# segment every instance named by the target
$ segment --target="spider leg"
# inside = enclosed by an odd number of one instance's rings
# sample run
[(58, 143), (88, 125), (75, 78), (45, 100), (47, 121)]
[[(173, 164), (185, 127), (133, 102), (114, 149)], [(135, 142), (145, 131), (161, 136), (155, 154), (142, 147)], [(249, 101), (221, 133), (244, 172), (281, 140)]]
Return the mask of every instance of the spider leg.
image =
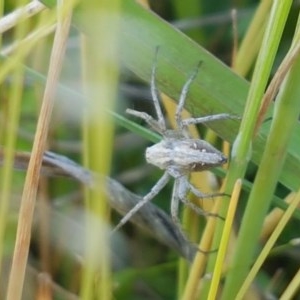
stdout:
[(166, 130), (166, 126), (164, 118), (159, 101), (159, 95), (158, 90), (156, 84), (156, 75), (157, 59), (159, 47), (156, 48), (156, 50), (153, 65), (151, 75), (151, 94), (152, 96), (155, 109), (158, 120), (157, 121), (161, 131), (165, 131)]
[(168, 182), (170, 178), (170, 176), (166, 171), (164, 174), (159, 180), (152, 188), (150, 192), (142, 198), (143, 199), (131, 209), (120, 221), (117, 225), (112, 231), (112, 233), (116, 232), (118, 230), (145, 204), (153, 199), (165, 186)]
[(190, 118), (182, 120), (182, 125), (185, 126), (196, 124), (204, 123), (218, 120), (227, 119), (240, 119), (240, 117), (232, 115), (225, 113), (223, 113), (219, 114), (196, 118)]
[(228, 194), (223, 193), (206, 194), (205, 194), (201, 192), (193, 185), (189, 182), (187, 180), (187, 183), (189, 187), (189, 189), (196, 197), (204, 199), (202, 198), (210, 198), (224, 196)]
[(175, 178), (174, 183), (172, 195), (170, 211), (173, 222), (174, 222), (182, 232), (181, 227), (180, 221), (178, 216), (179, 214), (179, 194), (180, 178)]
[(151, 128), (162, 135), (163, 135), (166, 130), (166, 125), (159, 101), (159, 95), (158, 90), (156, 84), (156, 74), (157, 58), (159, 47), (157, 47), (156, 50), (152, 69), (151, 76), (151, 82), (150, 84), (151, 94), (153, 101), (157, 117), (157, 121), (151, 116), (144, 112), (140, 112), (135, 110), (129, 109), (126, 110), (126, 113), (133, 115), (140, 118), (144, 120), (148, 123)]
[(147, 113), (134, 110), (130, 109), (126, 109), (126, 113), (127, 113), (134, 116), (144, 120), (153, 130), (163, 135), (164, 131), (164, 128), (161, 128), (160, 124), (151, 116), (148, 114)]
[(191, 209), (199, 215), (205, 216), (208, 217), (216, 217), (222, 219), (220, 220), (224, 220), (225, 219), (217, 214), (211, 213), (204, 210), (199, 207), (195, 204), (187, 200), (185, 199), (187, 198), (180, 198), (180, 201), (185, 205)]
[(205, 211), (193, 203), (187, 200), (186, 197), (189, 190), (197, 197), (202, 199), (205, 198), (210, 198), (220, 196), (224, 196), (224, 194), (222, 193), (218, 193), (210, 195), (204, 194), (202, 193), (187, 180), (186, 176), (181, 177), (182, 192), (180, 196), (180, 201), (200, 215), (203, 215), (209, 217), (217, 217), (223, 220), (225, 219), (217, 214), (216, 214), (208, 212)]
[(200, 61), (195, 71), (194, 72), (184, 85), (182, 89), (178, 104), (175, 115), (176, 122), (179, 129), (184, 130), (184, 128), (187, 126), (183, 124), (182, 116), (182, 112), (184, 107), (184, 105), (190, 86), (196, 77), (198, 73), (200, 67), (202, 63)]
[[(171, 216), (173, 221), (177, 226), (183, 238), (188, 242), (189, 242), (182, 228), (180, 221), (178, 217), (179, 213), (179, 207), (180, 197), (179, 199), (181, 181), (180, 178), (176, 177), (174, 183), (173, 192), (171, 202)], [(206, 251), (202, 250), (199, 248), (197, 248), (197, 250), (204, 254), (208, 254), (216, 251)]]

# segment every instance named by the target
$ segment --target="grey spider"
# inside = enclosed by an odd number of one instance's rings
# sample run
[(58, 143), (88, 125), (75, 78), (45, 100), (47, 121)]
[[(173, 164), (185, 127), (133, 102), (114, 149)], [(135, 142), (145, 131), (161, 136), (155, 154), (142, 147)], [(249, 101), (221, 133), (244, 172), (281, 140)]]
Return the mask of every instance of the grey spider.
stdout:
[[(157, 51), (152, 69), (151, 78), (151, 93), (157, 117), (157, 120), (145, 112), (127, 109), (126, 113), (135, 116), (144, 120), (151, 128), (162, 136), (162, 140), (158, 143), (146, 149), (145, 156), (147, 162), (160, 168), (165, 171), (163, 175), (153, 187), (150, 192), (143, 197), (141, 201), (137, 204), (124, 216), (113, 230), (114, 233), (121, 227), (144, 205), (155, 197), (166, 185), (173, 176), (174, 184), (170, 210), (172, 219), (176, 224), (180, 224), (178, 216), (179, 205), (180, 201), (201, 215), (218, 216), (202, 210), (197, 206), (185, 199), (189, 191), (199, 198), (213, 197), (202, 193), (190, 183), (188, 179), (191, 172), (197, 172), (209, 169), (223, 164), (227, 162), (227, 158), (219, 151), (207, 142), (200, 139), (194, 139), (190, 137), (187, 129), (188, 125), (195, 124), (204, 123), (217, 120), (232, 118), (230, 114), (219, 114), (196, 118), (182, 119), (182, 113), (186, 97), (191, 84), (197, 76), (201, 63), (199, 63), (195, 71), (183, 86), (176, 111), (175, 118), (177, 125), (177, 129), (167, 129), (163, 114), (160, 106), (158, 92), (155, 81), (156, 69)], [(221, 194), (215, 194), (214, 196)]]

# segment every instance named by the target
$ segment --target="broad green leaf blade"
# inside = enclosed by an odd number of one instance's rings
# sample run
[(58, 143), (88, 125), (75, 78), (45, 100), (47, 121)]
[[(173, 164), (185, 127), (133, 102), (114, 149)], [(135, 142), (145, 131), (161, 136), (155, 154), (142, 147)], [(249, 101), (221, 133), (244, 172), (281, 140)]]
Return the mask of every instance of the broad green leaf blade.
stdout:
[[(157, 81), (159, 89), (170, 96), (177, 101), (182, 87), (200, 61), (203, 61), (199, 74), (192, 85), (186, 102), (186, 106), (194, 116), (200, 116), (227, 112), (241, 117), (249, 86), (246, 80), (233, 73), (230, 69), (200, 46), (152, 12), (144, 8), (132, 0), (123, 1), (122, 21), (120, 40), (120, 54), (121, 60), (125, 66), (149, 83), (156, 46), (160, 47), (158, 58), (157, 75)], [(300, 142), (300, 125), (297, 124), (286, 160), (280, 178), (280, 182), (291, 189), (296, 190), (300, 183), (300, 150), (298, 146)], [(208, 124), (220, 137), (232, 143), (236, 136), (239, 124), (238, 120), (229, 120)], [(267, 122), (256, 138), (253, 145), (253, 155), (252, 159), (255, 163), (259, 164), (270, 124)], [(74, 24), (81, 30), (88, 35), (87, 29), (82, 26), (80, 20), (80, 7), (74, 19)], [(52, 1), (44, 0), (44, 4), (50, 6)]]

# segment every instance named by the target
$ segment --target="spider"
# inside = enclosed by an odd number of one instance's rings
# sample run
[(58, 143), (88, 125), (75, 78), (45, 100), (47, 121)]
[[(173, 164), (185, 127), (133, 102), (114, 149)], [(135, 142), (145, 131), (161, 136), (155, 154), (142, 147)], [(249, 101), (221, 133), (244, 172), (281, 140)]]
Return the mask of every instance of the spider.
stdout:
[[(189, 176), (191, 172), (197, 172), (209, 169), (223, 164), (227, 162), (227, 158), (219, 151), (207, 142), (203, 140), (191, 138), (187, 129), (188, 125), (195, 124), (204, 123), (217, 120), (232, 118), (233, 116), (225, 113), (196, 118), (182, 119), (182, 113), (187, 94), (191, 84), (197, 76), (201, 63), (201, 61), (193, 73), (184, 85), (181, 92), (175, 115), (175, 119), (177, 124), (177, 129), (167, 129), (165, 120), (160, 105), (158, 92), (155, 80), (156, 76), (157, 48), (151, 74), (151, 93), (157, 117), (157, 120), (148, 114), (144, 112), (128, 109), (125, 112), (129, 114), (144, 120), (151, 128), (162, 136), (162, 140), (156, 144), (147, 148), (145, 153), (146, 161), (151, 164), (165, 171), (163, 175), (153, 187), (150, 192), (143, 197), (141, 201), (137, 204), (124, 216), (113, 230), (114, 233), (121, 227), (144, 205), (155, 197), (166, 185), (173, 176), (174, 184), (171, 202), (170, 214), (175, 224), (181, 225), (178, 217), (179, 203), (181, 202), (200, 214), (210, 216), (220, 217), (218, 215), (203, 211), (197, 206), (186, 199), (187, 195), (189, 191), (199, 198), (207, 198), (212, 196), (201, 193), (198, 189), (189, 182)], [(219, 196), (224, 194), (214, 194), (213, 196)]]

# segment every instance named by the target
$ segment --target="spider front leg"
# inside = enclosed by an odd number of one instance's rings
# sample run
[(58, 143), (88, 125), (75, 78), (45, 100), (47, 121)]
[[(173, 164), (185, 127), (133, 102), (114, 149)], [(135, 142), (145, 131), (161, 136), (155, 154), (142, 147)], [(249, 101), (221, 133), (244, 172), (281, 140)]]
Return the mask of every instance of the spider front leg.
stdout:
[(198, 73), (200, 67), (202, 63), (202, 61), (200, 61), (195, 71), (194, 72), (184, 85), (182, 89), (178, 104), (175, 115), (175, 118), (178, 128), (183, 131), (185, 129), (186, 125), (183, 124), (182, 115), (187, 94), (192, 83), (195, 79)]
[(157, 121), (162, 131), (165, 131), (166, 129), (166, 124), (164, 118), (159, 101), (159, 95), (158, 90), (156, 84), (156, 73), (157, 59), (159, 48), (160, 47), (156, 47), (156, 50), (153, 64), (152, 68), (151, 77), (151, 84), (150, 86), (151, 90), (151, 94), (153, 101), (157, 117), (158, 118)]
[(194, 72), (191, 76), (187, 81), (183, 87), (182, 90), (179, 100), (175, 115), (176, 122), (178, 127), (181, 130), (185, 130), (186, 126), (192, 125), (209, 122), (212, 121), (226, 119), (240, 119), (240, 117), (231, 115), (226, 113), (219, 114), (208, 116), (196, 118), (190, 118), (183, 120), (182, 118), (182, 114), (187, 94), (192, 83), (195, 79), (199, 71), (199, 69), (202, 63), (202, 61), (200, 61), (197, 67)]
[(165, 131), (165, 129), (161, 127), (159, 123), (153, 117), (148, 114), (147, 113), (134, 110), (130, 109), (126, 109), (126, 113), (127, 113), (134, 116), (144, 120), (152, 129), (162, 135)]
[(227, 119), (240, 119), (240, 117), (232, 115), (225, 113), (220, 113), (222, 114), (217, 114), (203, 117), (195, 118), (190, 118), (182, 120), (182, 125), (185, 127), (191, 125), (199, 124), (201, 123), (205, 123), (218, 120)]
[(157, 58), (159, 47), (157, 47), (156, 50), (152, 69), (151, 76), (151, 82), (150, 84), (151, 94), (153, 101), (157, 117), (157, 121), (151, 116), (144, 112), (140, 112), (135, 110), (129, 109), (126, 110), (126, 114), (127, 113), (140, 118), (146, 121), (149, 126), (155, 131), (163, 135), (166, 130), (166, 124), (164, 118), (159, 101), (159, 95), (158, 90), (156, 84), (156, 74)]
[(154, 185), (149, 193), (143, 197), (141, 201), (137, 204), (123, 217), (117, 225), (112, 231), (112, 233), (113, 233), (120, 229), (136, 212), (143, 206), (148, 202), (152, 200), (166, 185), (170, 178), (170, 176), (166, 171), (155, 185)]

